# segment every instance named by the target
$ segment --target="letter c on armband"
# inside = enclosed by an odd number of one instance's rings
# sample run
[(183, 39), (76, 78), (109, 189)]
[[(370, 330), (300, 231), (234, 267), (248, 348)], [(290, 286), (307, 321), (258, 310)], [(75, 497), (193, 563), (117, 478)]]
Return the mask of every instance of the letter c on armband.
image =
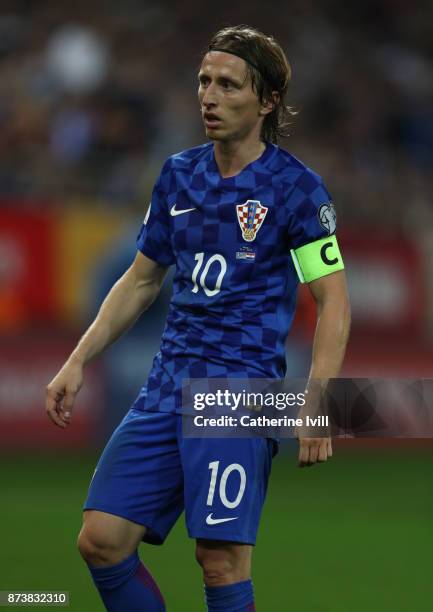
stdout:
[(334, 272), (344, 269), (344, 264), (335, 235), (320, 239), (297, 248), (290, 251), (292, 258), (300, 283), (308, 283)]

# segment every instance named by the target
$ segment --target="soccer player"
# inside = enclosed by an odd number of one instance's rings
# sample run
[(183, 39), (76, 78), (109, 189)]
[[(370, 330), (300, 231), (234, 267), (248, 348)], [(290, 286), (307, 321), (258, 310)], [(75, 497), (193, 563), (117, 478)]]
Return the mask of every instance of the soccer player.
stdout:
[[(82, 384), (84, 365), (117, 339), (156, 298), (169, 266), (176, 265), (173, 293), (165, 330), (146, 385), (112, 436), (101, 457), (90, 486), (78, 546), (108, 611), (165, 611), (164, 600), (154, 580), (136, 554), (140, 541), (161, 544), (184, 509), (189, 536), (196, 539), (196, 559), (202, 568), (208, 610), (230, 612), (255, 610), (250, 562), (276, 444), (265, 437), (226, 439), (194, 439), (181, 436), (182, 378), (285, 377), (285, 342), (295, 309), (296, 288), (299, 281), (307, 282), (317, 305), (317, 320), (310, 377), (324, 379), (338, 375), (348, 337), (349, 309), (344, 269), (335, 234), (335, 211), (321, 177), (275, 143), (285, 133), (290, 110), (284, 103), (291, 70), (281, 47), (273, 38), (247, 26), (225, 28), (215, 35), (203, 57), (198, 76), (198, 95), (208, 143), (171, 156), (163, 166), (137, 242), (136, 260), (109, 292), (96, 318), (47, 389), (47, 413), (58, 427), (69, 426), (75, 397)], [(331, 454), (331, 439), (300, 437), (299, 465), (325, 461)]]

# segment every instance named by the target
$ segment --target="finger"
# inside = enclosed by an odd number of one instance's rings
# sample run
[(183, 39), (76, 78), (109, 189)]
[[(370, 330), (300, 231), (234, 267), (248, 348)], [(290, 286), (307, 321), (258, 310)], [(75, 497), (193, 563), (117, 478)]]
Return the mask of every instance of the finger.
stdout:
[(56, 415), (63, 421), (61, 422), (65, 423), (69, 424), (70, 420), (71, 413), (70, 409), (66, 408), (65, 399), (66, 401), (66, 394), (64, 398), (63, 397), (57, 400), (55, 408)]
[(321, 441), (318, 452), (318, 462), (323, 462), (327, 461), (328, 455), (328, 441), (329, 440), (325, 439)]
[(47, 414), (49, 415), (51, 411), (55, 409), (56, 405), (56, 401), (54, 397), (47, 393), (46, 397), (45, 406)]
[(60, 416), (58, 412), (58, 407), (61, 400), (61, 394), (55, 394), (51, 391), (47, 389), (46, 404), (46, 412), (49, 419), (55, 424), (60, 427), (66, 427)]
[(310, 444), (309, 449), (309, 465), (312, 465), (316, 463), (318, 458), (319, 446), (317, 440), (313, 440)]
[(61, 406), (57, 409), (57, 412), (63, 423), (68, 424), (70, 424), (71, 420), (71, 412), (69, 411), (65, 411), (65, 407)]
[(332, 439), (330, 438), (328, 438), (327, 450), (328, 458), (332, 457), (333, 456), (332, 443)]
[(67, 390), (63, 401), (62, 410), (62, 416), (69, 422), (72, 415), (72, 410), (73, 410), (76, 393), (77, 392), (73, 391)]
[(309, 457), (309, 449), (308, 445), (305, 440), (306, 439), (301, 439), (300, 442), (299, 454), (298, 459), (298, 466), (301, 467), (305, 467), (308, 465)]
[(50, 407), (47, 411), (48, 416), (53, 423), (58, 426), (64, 428), (66, 427), (66, 423), (64, 421), (60, 416), (56, 405), (55, 407)]

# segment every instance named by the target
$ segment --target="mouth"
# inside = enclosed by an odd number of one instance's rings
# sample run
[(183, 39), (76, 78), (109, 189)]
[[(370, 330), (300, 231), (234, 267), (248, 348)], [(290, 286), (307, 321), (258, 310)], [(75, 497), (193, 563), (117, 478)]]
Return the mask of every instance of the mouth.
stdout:
[(203, 116), (204, 122), (206, 127), (212, 129), (219, 127), (221, 123), (221, 119), (216, 115), (213, 113), (207, 113), (207, 112), (203, 114)]

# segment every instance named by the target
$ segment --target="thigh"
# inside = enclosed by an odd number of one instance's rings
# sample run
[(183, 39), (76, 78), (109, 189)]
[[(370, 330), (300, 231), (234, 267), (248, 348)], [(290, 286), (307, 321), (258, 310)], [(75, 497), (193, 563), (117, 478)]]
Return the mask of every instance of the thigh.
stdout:
[(254, 545), (267, 489), (272, 460), (273, 442), (264, 438), (218, 439), (193, 439), (181, 438), (180, 447), (185, 479), (185, 509), (188, 532), (191, 537), (208, 540), (227, 541)]
[(127, 414), (112, 436), (101, 456), (91, 482), (84, 510), (95, 510), (120, 517), (147, 528), (143, 540), (153, 543), (162, 543), (183, 510), (183, 476), (176, 434), (179, 416), (172, 414), (140, 411), (131, 409)]

